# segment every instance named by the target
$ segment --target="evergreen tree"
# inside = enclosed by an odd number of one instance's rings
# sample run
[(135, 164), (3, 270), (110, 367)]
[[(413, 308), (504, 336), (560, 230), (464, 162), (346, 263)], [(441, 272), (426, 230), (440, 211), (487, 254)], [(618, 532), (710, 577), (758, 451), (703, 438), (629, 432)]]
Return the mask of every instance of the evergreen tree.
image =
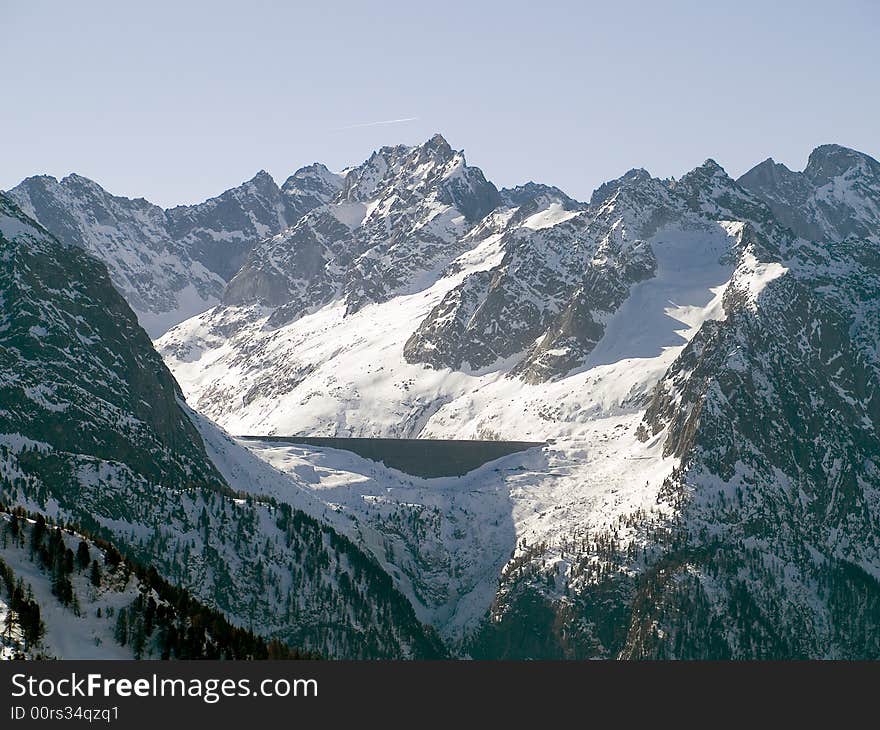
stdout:
[(4, 618), (4, 629), (3, 634), (8, 640), (12, 640), (12, 636), (16, 623), (16, 616), (15, 611), (9, 608)]
[(80, 571), (84, 571), (89, 565), (91, 561), (90, 553), (88, 545), (86, 542), (81, 540), (78, 546), (76, 556), (76, 561)]
[(38, 644), (44, 633), (45, 629), (41, 619), (39, 605), (31, 599), (24, 597), (24, 592), (17, 588), (12, 600), (22, 632), (26, 649)]
[(133, 616), (130, 629), (131, 645), (135, 659), (141, 659), (145, 645), (145, 629), (142, 615), (139, 613)]
[(30, 552), (32, 558), (34, 554), (42, 545), (44, 536), (46, 532), (46, 524), (45, 519), (41, 514), (36, 517), (34, 525), (31, 531), (30, 540)]
[(105, 564), (112, 570), (116, 568), (121, 562), (121, 556), (118, 550), (114, 546), (110, 546), (106, 549), (105, 556)]
[(120, 645), (125, 646), (128, 641), (128, 631), (127, 612), (125, 609), (121, 609), (118, 614), (115, 630), (115, 639)]
[(75, 563), (74, 554), (72, 550), (68, 548), (64, 551), (63, 555), (64, 565), (64, 570), (65, 574), (69, 575), (73, 572)]
[(97, 588), (101, 586), (102, 580), (102, 575), (100, 565), (97, 560), (96, 560), (91, 563), (90, 580), (91, 584)]

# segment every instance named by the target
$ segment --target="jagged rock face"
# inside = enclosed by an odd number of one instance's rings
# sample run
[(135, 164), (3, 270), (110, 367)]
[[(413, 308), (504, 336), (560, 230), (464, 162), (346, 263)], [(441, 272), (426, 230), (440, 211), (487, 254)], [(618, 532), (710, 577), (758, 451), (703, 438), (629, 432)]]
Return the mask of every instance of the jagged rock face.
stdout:
[(499, 191), (500, 200), (505, 207), (518, 208), (535, 203), (544, 204), (552, 202), (560, 203), (565, 210), (573, 210), (585, 207), (583, 203), (574, 200), (557, 187), (533, 182), (529, 182), (512, 188), (505, 188)]
[(258, 241), (276, 234), (297, 222), (302, 215), (338, 193), (342, 179), (316, 164), (295, 172), (280, 189), (268, 173), (261, 171), (251, 180), (199, 205), (179, 206), (166, 211), (141, 199), (133, 200), (112, 195), (92, 181), (74, 174), (59, 181), (49, 176), (29, 177), (8, 193), (30, 215), (59, 238), (84, 249), (107, 264), (112, 281), (138, 315), (138, 319), (151, 336), (156, 337), (175, 324), (207, 309), (220, 301), (226, 283), (240, 269), (248, 253)]
[(281, 188), (286, 214), (287, 225), (291, 225), (310, 211), (333, 200), (341, 190), (344, 179), (343, 175), (333, 173), (325, 166), (319, 163), (314, 163), (298, 170), (285, 181)]
[(768, 158), (738, 179), (738, 183), (766, 202), (772, 209), (779, 222), (809, 239), (821, 238), (822, 233), (818, 226), (804, 219), (799, 212), (799, 207), (805, 204), (810, 195), (812, 186), (803, 174), (791, 171), (787, 167)]
[(348, 171), (338, 192), (329, 204), (313, 209), (291, 229), (255, 248), (244, 267), (229, 285), (222, 299), (227, 306), (255, 303), (282, 308), (276, 312), (270, 325), (280, 326), (315, 308), (342, 296), (350, 313), (419, 286), (419, 278), (448, 263), (464, 250), (460, 240), (470, 227), (499, 204), (498, 192), (476, 168), (467, 167), (462, 152), (455, 152), (439, 134), (423, 145), (412, 148), (402, 146), (381, 148), (360, 166)]
[(339, 293), (340, 283), (334, 273), (351, 260), (356, 245), (350, 229), (329, 211), (319, 209), (304, 217), (297, 225), (263, 242), (252, 251), (247, 262), (227, 286), (223, 298), (224, 304), (231, 305), (254, 303), (281, 308), (275, 318), (293, 317), (330, 300)]
[[(506, 568), (489, 619), (471, 646), (476, 655), (573, 658), (596, 657), (706, 659), (787, 658), (880, 658), (880, 637), (875, 618), (880, 607), (880, 384), (877, 367), (877, 312), (867, 292), (880, 293), (878, 246), (873, 240), (810, 242), (796, 237), (728, 179), (705, 167), (685, 179), (691, 205), (730, 216), (737, 210), (744, 221), (736, 266), (724, 295), (725, 318), (705, 322), (656, 387), (638, 431), (645, 443), (661, 443), (665, 455), (678, 463), (656, 498), (671, 508), (666, 516), (635, 514), (576, 549), (569, 542), (561, 551), (567, 562), (564, 598), (551, 589), (561, 577), (552, 566), (559, 553), (546, 545), (528, 546)], [(645, 538), (623, 550), (618, 533), (639, 524)], [(527, 620), (540, 626), (531, 641), (517, 630)]]
[(813, 290), (820, 293), (827, 304), (838, 312), (849, 324), (849, 333), (853, 342), (862, 352), (868, 364), (880, 372), (880, 297), (876, 296), (880, 288), (880, 241), (874, 237), (867, 239), (849, 239), (839, 242), (824, 242), (817, 244), (800, 244), (801, 256), (797, 261), (800, 275), (808, 281)]
[(228, 480), (284, 480), (284, 490), (299, 490), (299, 484), (262, 465), (188, 410), (174, 380), (108, 276), (107, 267), (77, 246), (64, 246), (25, 214), (7, 197), (0, 194), (0, 372), (0, 501), (55, 516), (115, 540), (129, 555), (156, 566), (160, 573), (226, 614), (237, 625), (260, 624), (265, 634), (329, 656), (372, 658), (428, 658), (442, 656), (445, 650), (432, 631), (419, 624), (411, 607), (374, 560), (334, 530), (299, 511), (256, 498), (235, 499)]
[[(604, 334), (603, 320), (619, 308), (633, 285), (654, 275), (655, 257), (647, 240), (666, 224), (697, 225), (685, 202), (670, 194), (668, 186), (637, 169), (597, 190), (588, 209), (567, 211), (562, 204), (543, 198), (544, 192), (514, 213), (500, 242), (504, 257), (495, 268), (473, 274), (447, 294), (408, 340), (403, 352), (406, 361), (441, 368), (478, 370), (515, 355), (519, 358), (510, 373), (532, 383), (559, 378), (581, 364)], [(547, 215), (536, 214), (535, 203), (549, 205)]]
[(755, 300), (747, 291), (755, 273), (742, 269), (727, 292), (728, 319), (702, 328), (661, 384), (643, 422), (648, 432), (665, 433), (665, 449), (682, 457), (682, 470), (668, 486), (670, 498), (680, 501), (681, 544), (667, 558), (666, 575), (652, 585), (651, 605), (643, 604), (624, 653), (630, 657), (706, 656), (704, 629), (674, 619), (672, 614), (702, 603), (711, 615), (731, 617), (715, 628), (716, 657), (880, 657), (880, 635), (873, 617), (880, 603), (877, 567), (880, 556), (880, 380), (848, 336), (849, 323), (792, 271), (773, 263), (777, 274)]
[(604, 335), (603, 318), (617, 310), (629, 294), (629, 287), (652, 276), (655, 270), (654, 254), (646, 243), (639, 243), (631, 250), (613, 260), (604, 257), (597, 263), (589, 266), (581, 284), (563, 310), (554, 318), (545, 334), (527, 353), (524, 359), (512, 370), (512, 374), (520, 376), (527, 382), (536, 383), (560, 377), (581, 365)]
[(454, 207), (469, 222), (474, 223), (493, 210), (501, 202), (497, 189), (487, 181), (479, 169), (467, 166), (462, 152), (453, 150), (443, 137), (439, 133), (422, 145), (412, 148), (402, 146), (382, 148), (371, 156), (365, 163), (347, 174), (341, 200), (349, 202), (378, 202), (377, 208), (400, 213), (410, 210), (409, 205), (415, 205), (417, 210), (436, 209), (437, 205)]
[(310, 211), (326, 203), (337, 195), (342, 186), (342, 176), (333, 173), (318, 162), (297, 170), (279, 189), (269, 174), (262, 171), (250, 181), (219, 196), (197, 205), (173, 208), (167, 212), (173, 235), (183, 240), (194, 256), (226, 281), (231, 280), (240, 270), (248, 255), (257, 243), (289, 228)]
[(168, 228), (171, 239), (181, 242), (191, 257), (219, 276), (224, 281), (228, 281), (238, 270), (255, 242), (277, 232), (287, 226), (287, 214), (280, 189), (268, 173), (261, 171), (251, 180), (216, 197), (197, 205), (175, 207), (167, 211)]
[[(404, 357), (409, 362), (456, 369), (478, 370), (528, 350), (523, 360), (512, 371), (529, 379), (545, 380), (566, 373), (589, 351), (588, 341), (597, 342), (602, 327), (593, 320), (593, 313), (614, 311), (628, 292), (628, 285), (650, 274), (652, 255), (649, 248), (638, 242), (607, 256), (598, 253), (603, 244), (591, 245), (590, 231), (579, 230), (585, 221), (576, 220), (544, 230), (515, 229), (504, 235), (500, 242), (505, 254), (500, 264), (492, 269), (471, 274), (457, 287), (451, 290), (411, 336), (404, 347)], [(559, 353), (559, 361), (553, 364), (547, 362), (551, 350)], [(613, 243), (605, 241), (603, 250), (610, 254)], [(572, 314), (576, 309), (584, 315), (573, 321)]]
[[(880, 606), (880, 383), (873, 366), (848, 335), (851, 322), (799, 275), (798, 250), (764, 241), (752, 231), (746, 238), (735, 273), (725, 295), (726, 319), (706, 322), (657, 387), (639, 429), (645, 442), (661, 438), (665, 453), (679, 462), (657, 497), (673, 508), (667, 516), (632, 514), (612, 529), (569, 541), (562, 546), (564, 574), (559, 568), (559, 547), (536, 543), (522, 548), (504, 570), (490, 616), (468, 646), (474, 656), (518, 658), (741, 659), (817, 658), (880, 658), (880, 634), (875, 619)], [(619, 536), (635, 524), (643, 538), (627, 545)], [(766, 252), (784, 247), (788, 269)]]
[(813, 151), (803, 172), (794, 172), (770, 159), (765, 161), (743, 175), (737, 182), (768, 204), (780, 221), (802, 237), (813, 240), (842, 241), (849, 238), (876, 239), (880, 228), (880, 210), (876, 202), (880, 196), (880, 163), (867, 155), (836, 145), (823, 145)]
[(169, 315), (171, 324), (211, 306), (222, 292), (223, 280), (190, 257), (185, 248), (169, 236), (164, 211), (142, 199), (133, 200), (112, 196), (95, 183), (78, 175), (71, 175), (59, 181), (47, 176), (28, 178), (8, 193), (22, 209), (60, 238), (87, 251), (107, 263), (114, 284), (137, 313), (142, 324), (155, 335), (164, 331)]
[(763, 245), (772, 246), (777, 238), (784, 235), (779, 230), (779, 224), (768, 207), (759, 199), (734, 182), (714, 160), (709, 159), (703, 164), (680, 178), (669, 183), (670, 190), (679, 198), (685, 201), (689, 209), (697, 213), (716, 220), (726, 219), (746, 222), (760, 232), (768, 227), (768, 235), (764, 237)]

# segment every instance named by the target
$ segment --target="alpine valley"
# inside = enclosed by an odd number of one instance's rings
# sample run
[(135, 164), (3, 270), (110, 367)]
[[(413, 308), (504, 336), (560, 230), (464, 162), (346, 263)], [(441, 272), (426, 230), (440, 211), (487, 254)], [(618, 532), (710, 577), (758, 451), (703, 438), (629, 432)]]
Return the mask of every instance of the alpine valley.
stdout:
[[(0, 500), (3, 504), (0, 615), (9, 617), (3, 652), (52, 656), (320, 656), (346, 658), (880, 659), (880, 162), (837, 144), (815, 148), (801, 173), (767, 159), (735, 181), (712, 159), (677, 179), (657, 179), (639, 168), (603, 185), (584, 203), (547, 184), (499, 189), (438, 134), (421, 145), (384, 147), (338, 175), (317, 163), (293, 173), (280, 188), (266, 172), (202, 204), (168, 209), (115, 196), (79, 175), (30, 177), (0, 197)], [(537, 442), (458, 475), (422, 477), (341, 448), (283, 439), (289, 437)], [(87, 567), (101, 562), (105, 582), (90, 581)], [(128, 617), (121, 633), (106, 610)]]

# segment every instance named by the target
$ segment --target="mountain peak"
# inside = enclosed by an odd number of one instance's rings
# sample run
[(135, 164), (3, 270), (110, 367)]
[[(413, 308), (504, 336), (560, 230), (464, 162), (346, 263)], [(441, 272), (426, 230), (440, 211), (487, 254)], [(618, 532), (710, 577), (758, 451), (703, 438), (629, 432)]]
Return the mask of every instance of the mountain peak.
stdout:
[(621, 179), (629, 181), (643, 181), (650, 180), (652, 176), (645, 168), (631, 168)]
[(771, 157), (769, 157), (764, 160), (753, 167), (749, 172), (761, 170), (759, 171), (774, 170), (780, 167), (785, 167), (785, 165), (777, 162)]
[(500, 189), (499, 194), (503, 203), (512, 207), (519, 207), (543, 199), (561, 203), (566, 208), (572, 208), (582, 205), (579, 201), (574, 200), (563, 191), (557, 187), (529, 181), (523, 184), (512, 187)]
[(96, 182), (86, 177), (74, 172), (72, 172), (61, 179), (60, 183), (63, 185), (69, 185), (71, 184), (86, 187), (100, 187)]
[(442, 134), (438, 132), (433, 135), (423, 146), (430, 149), (434, 149), (446, 153), (451, 153), (452, 149), (448, 141), (444, 138)]
[(688, 186), (707, 184), (711, 180), (724, 185), (733, 182), (724, 169), (713, 158), (709, 158), (700, 165), (684, 175), (674, 185), (674, 187), (681, 188)]
[(796, 172), (769, 158), (741, 176), (737, 182), (744, 188), (767, 204), (781, 223), (804, 238), (819, 241), (840, 241), (850, 237), (871, 238), (877, 230), (875, 209), (872, 197), (880, 187), (880, 163), (864, 153), (835, 144), (827, 144), (815, 147), (803, 172)]
[(251, 180), (251, 182), (260, 181), (270, 181), (274, 182), (274, 178), (264, 169), (260, 169), (254, 176)]
[(420, 165), (429, 159), (440, 164), (445, 164), (454, 159), (457, 154), (463, 158), (463, 154), (459, 151), (454, 150), (445, 138), (439, 133), (435, 133), (432, 137), (422, 144), (409, 149)]
[(722, 174), (726, 176), (726, 172), (721, 165), (719, 165), (713, 158), (707, 158), (699, 168), (699, 169), (707, 172), (713, 175)]
[(342, 188), (343, 175), (331, 172), (325, 165), (319, 162), (315, 162), (298, 169), (286, 179), (281, 188), (286, 195), (305, 193), (322, 193), (324, 197), (323, 202), (326, 202)]
[(778, 186), (785, 181), (792, 181), (796, 183), (801, 174), (791, 171), (786, 165), (776, 162), (772, 157), (768, 158), (756, 165), (738, 178), (736, 182), (749, 189), (756, 188), (764, 189)]
[(320, 173), (322, 174), (331, 172), (328, 167), (322, 163), (316, 161), (308, 165), (303, 166), (294, 172), (294, 176), (299, 175), (305, 175), (311, 173)]
[(822, 157), (835, 157), (848, 158), (862, 156), (862, 153), (842, 145), (835, 143), (826, 143), (817, 146), (811, 153), (811, 157), (815, 156)]
[(804, 173), (814, 184), (821, 185), (825, 184), (834, 178), (844, 174), (857, 167), (864, 167), (868, 169), (873, 169), (876, 173), (880, 173), (880, 163), (864, 153), (836, 144), (824, 144), (815, 148), (810, 155)]
[(57, 178), (48, 174), (42, 174), (40, 175), (34, 175), (23, 179), (19, 185), (23, 185), (27, 186), (35, 184), (41, 184), (45, 185), (58, 184), (59, 182)]
[(616, 179), (608, 181), (599, 186), (592, 194), (590, 201), (591, 206), (601, 205), (614, 196), (617, 191), (625, 187), (632, 187), (652, 180), (650, 173), (643, 168), (632, 168), (622, 176)]
[(255, 175), (240, 186), (244, 188), (254, 188), (258, 191), (277, 191), (278, 187), (272, 175), (264, 169), (260, 169)]
[[(346, 171), (343, 195), (344, 200), (362, 202), (376, 197), (394, 188), (421, 189), (420, 195), (425, 195), (430, 188), (444, 188), (448, 194), (444, 200), (455, 205), (470, 221), (473, 215), (484, 215), (499, 202), (497, 190), (486, 181), (478, 168), (468, 167), (462, 152), (454, 150), (440, 133), (436, 133), (425, 142), (415, 146), (400, 145), (383, 147), (376, 151), (362, 164)], [(463, 199), (465, 189), (473, 187), (483, 188), (487, 186), (485, 200), (475, 207)], [(451, 188), (460, 189), (460, 194), (452, 194)]]

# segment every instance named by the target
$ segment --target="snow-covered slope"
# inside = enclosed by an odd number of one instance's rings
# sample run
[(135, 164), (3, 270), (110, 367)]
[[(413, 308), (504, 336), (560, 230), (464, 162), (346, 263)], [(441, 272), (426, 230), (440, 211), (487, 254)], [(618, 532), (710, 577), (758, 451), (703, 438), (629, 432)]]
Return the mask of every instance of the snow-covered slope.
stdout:
[[(6, 585), (0, 586), (0, 620), (5, 628), (0, 639), (0, 659), (8, 659), (18, 656), (64, 659), (133, 659), (133, 649), (117, 642), (115, 633), (117, 613), (127, 609), (140, 594), (138, 580), (129, 576), (114, 581), (102, 580), (103, 586), (93, 586), (87, 571), (74, 568), (69, 577), (74, 598), (60, 598), (53, 589), (52, 566), (43, 567), (29, 545), (34, 524), (17, 520), (14, 534), (8, 513), (0, 516), (0, 558), (3, 575), (12, 579), (13, 591)], [(89, 562), (96, 561), (106, 571), (105, 555), (93, 545), (88, 544)], [(77, 550), (79, 539), (66, 531), (63, 535), (64, 546), (73, 552)], [(18, 581), (22, 582), (23, 593), (29, 606), (19, 608), (14, 586)], [(29, 627), (30, 613), (42, 626), (42, 631)]]
[[(767, 204), (710, 161), (677, 180), (661, 181), (638, 169), (597, 189), (589, 205), (578, 204), (552, 188), (532, 184), (498, 194), (498, 207), (452, 231), (422, 267), (420, 230), (433, 219), (410, 189), (412, 160), (434, 159), (428, 145), (371, 157), (365, 195), (343, 196), (306, 216), (295, 231), (255, 250), (249, 292), (176, 327), (156, 343), (193, 405), (234, 433), (530, 439), (552, 441), (544, 450), (517, 455), (457, 480), (418, 480), (339, 452), (270, 443), (246, 444), (264, 459), (304, 482), (336, 528), (373, 552), (417, 610), (454, 645), (476, 656), (874, 656), (873, 642), (860, 651), (845, 629), (818, 629), (841, 621), (840, 600), (874, 606), (880, 565), (868, 526), (877, 522), (877, 379), (879, 266), (874, 238), (856, 242), (839, 226), (814, 242), (795, 235)], [(382, 246), (370, 256), (375, 296), (352, 299), (347, 287), (361, 228), (376, 215), (405, 263), (389, 286)], [(786, 463), (775, 456), (799, 441), (811, 408), (841, 410), (837, 397), (849, 404), (843, 421), (819, 428), (825, 440), (838, 428), (855, 429), (841, 440), (856, 445), (851, 465), (821, 460), (806, 441)], [(826, 509), (820, 482), (838, 479), (842, 470), (851, 476), (853, 498), (830, 530), (786, 509), (780, 491), (802, 490), (805, 511)], [(774, 401), (773, 440), (756, 439), (744, 414), (761, 412), (763, 398), (790, 386), (782, 362), (794, 373), (824, 373), (835, 385), (797, 391), (790, 401)], [(750, 533), (733, 520), (730, 493), (752, 506), (775, 505)], [(370, 202), (377, 178), (388, 182), (381, 198), (410, 200), (409, 215), (398, 220)], [(869, 211), (876, 202), (864, 162), (847, 180), (864, 195), (854, 210)], [(747, 610), (773, 630), (718, 630), (714, 622), (736, 623)], [(848, 342), (818, 341), (809, 327), (847, 332)], [(719, 434), (744, 448), (712, 460)], [(788, 575), (785, 599), (769, 574), (777, 569)], [(848, 619), (862, 631), (870, 613), (859, 608)], [(739, 392), (732, 385), (744, 371), (755, 379)], [(809, 632), (786, 609), (817, 622)], [(817, 579), (816, 566), (833, 565), (830, 579)], [(853, 372), (839, 382), (832, 363)], [(664, 579), (665, 563), (677, 570), (674, 582)], [(302, 505), (303, 493), (278, 497)], [(690, 610), (700, 618), (691, 624), (680, 621)]]
[[(597, 405), (610, 410), (632, 394), (646, 394), (704, 319), (720, 315), (718, 295), (730, 277), (741, 226), (694, 213), (660, 182), (633, 172), (621, 179), (605, 200), (589, 209), (558, 214), (560, 202), (545, 200), (546, 225), (535, 225), (536, 211), (500, 208), (474, 225), (454, 247), (466, 249), (415, 290), (354, 310), (342, 289), (330, 303), (279, 326), (277, 313), (289, 305), (221, 305), (177, 327), (156, 343), (194, 407), (234, 433), (417, 437), (547, 438), (577, 432), (576, 418), (556, 419), (536, 415), (558, 406), (560, 393), (577, 392), (576, 402), (588, 412)], [(628, 387), (596, 368), (615, 366), (632, 374)], [(653, 363), (632, 369), (629, 359)], [(549, 383), (557, 379), (566, 383), (555, 389)], [(303, 271), (288, 261), (291, 272)]]
[[(656, 234), (657, 276), (636, 285), (623, 313), (607, 318), (608, 336), (579, 371), (557, 382), (527, 384), (508, 376), (516, 362), (502, 362), (480, 371), (425, 368), (404, 358), (404, 347), (410, 335), (458, 282), (493, 265), (501, 256), (496, 241), (488, 241), (455, 261), (455, 272), (418, 294), (402, 296), (346, 316), (344, 303), (332, 304), (279, 330), (264, 328), (265, 314), (251, 322), (249, 327), (226, 338), (222, 323), (240, 311), (224, 307), (191, 320), (159, 340), (159, 346), (193, 406), (234, 433), (469, 438), (548, 438), (578, 432), (576, 414), (557, 420), (547, 411), (560, 408), (560, 398), (577, 404), (577, 410), (602, 412), (613, 409), (631, 394), (646, 394), (704, 319), (720, 315), (720, 294), (732, 271), (732, 263), (719, 261), (736, 246), (737, 224), (707, 225), (692, 229), (666, 228)], [(626, 316), (633, 308), (651, 312), (653, 319)], [(612, 373), (634, 373), (623, 385)]]
[(17, 510), (0, 514), (0, 659), (23, 658), (78, 659), (183, 659), (216, 658), (236, 659), (297, 658), (301, 653), (277, 643), (271, 644), (247, 630), (231, 626), (219, 613), (205, 606), (184, 591), (163, 581), (154, 569), (125, 560), (114, 546), (47, 523), (41, 515), (34, 519)]

